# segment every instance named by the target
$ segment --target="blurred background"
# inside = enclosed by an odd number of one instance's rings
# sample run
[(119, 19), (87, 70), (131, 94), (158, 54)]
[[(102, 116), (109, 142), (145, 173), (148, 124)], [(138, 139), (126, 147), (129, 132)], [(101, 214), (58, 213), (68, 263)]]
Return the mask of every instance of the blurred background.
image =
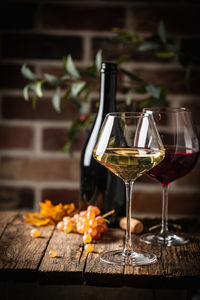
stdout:
[[(66, 203), (73, 202), (78, 204), (79, 192), (79, 160), (86, 136), (83, 132), (73, 147), (73, 155), (61, 151), (66, 141), (67, 133), (73, 120), (80, 117), (79, 109), (70, 102), (62, 104), (61, 112), (57, 113), (51, 105), (51, 93), (47, 92), (44, 97), (40, 98), (34, 110), (30, 101), (24, 101), (22, 90), (28, 81), (21, 75), (21, 66), (26, 62), (39, 77), (46, 73), (57, 75), (62, 74), (62, 58), (70, 53), (74, 60), (77, 68), (84, 68), (90, 65), (99, 49), (102, 49), (103, 60), (115, 61), (123, 54), (125, 48), (117, 38), (113, 28), (119, 28), (123, 31), (130, 32), (135, 28), (141, 36), (145, 37), (155, 32), (159, 22), (163, 20), (167, 30), (168, 36), (174, 45), (186, 52), (200, 55), (200, 28), (199, 24), (200, 6), (199, 1), (192, 0), (128, 1), (77, 1), (45, 1), (19, 1), (1, 0), (0, 7), (0, 123), (0, 210), (13, 209), (38, 210), (40, 201), (48, 199), (56, 203), (61, 202)], [(184, 106), (191, 109), (198, 129), (200, 125), (200, 65), (196, 64), (192, 67), (190, 89), (186, 88), (184, 81), (185, 74), (176, 57), (157, 58), (144, 51), (139, 52), (132, 49), (128, 51), (131, 56), (131, 61), (124, 63), (124, 67), (131, 72), (135, 72), (142, 78), (155, 84), (166, 84), (169, 88), (169, 92), (167, 105), (174, 107)], [(188, 215), (199, 216), (200, 208), (200, 168), (198, 164), (187, 176), (172, 183), (169, 192), (169, 215)], [(161, 185), (144, 176), (135, 183), (133, 208), (136, 213), (160, 215), (161, 209)], [(97, 90), (92, 93), (88, 102), (88, 109), (93, 113), (96, 109), (96, 104), (99, 95)], [(141, 95), (133, 94), (128, 110), (135, 110), (140, 108)], [(122, 91), (118, 91), (118, 102), (125, 103), (125, 97)]]

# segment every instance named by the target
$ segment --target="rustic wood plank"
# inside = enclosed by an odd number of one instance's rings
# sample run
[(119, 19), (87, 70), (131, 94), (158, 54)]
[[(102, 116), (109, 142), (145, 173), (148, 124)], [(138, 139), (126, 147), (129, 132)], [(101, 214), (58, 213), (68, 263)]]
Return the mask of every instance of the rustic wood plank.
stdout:
[[(82, 235), (72, 233), (66, 234), (55, 229), (51, 226), (40, 228), (41, 234), (41, 238), (31, 238), (30, 233), (32, 227), (24, 224), (21, 214), (13, 212), (3, 213), (0, 213), (0, 230), (1, 234), (0, 243), (0, 275), (2, 279), (13, 278), (24, 281), (29, 280), (35, 280), (39, 278), (41, 282), (52, 284), (81, 284), (105, 286), (120, 286), (124, 285), (132, 287), (155, 288), (161, 287), (188, 288), (200, 286), (200, 236), (199, 229), (200, 222), (197, 220), (175, 220), (175, 223), (182, 224), (182, 230), (187, 233), (192, 238), (190, 243), (183, 246), (169, 247), (145, 245), (138, 240), (139, 236), (133, 235), (133, 246), (134, 250), (142, 250), (155, 253), (158, 257), (158, 262), (148, 266), (134, 267), (126, 266), (126, 267), (107, 264), (100, 261), (99, 254), (104, 251), (118, 249), (123, 249), (124, 239), (124, 232), (119, 229), (109, 229), (109, 232), (103, 236), (101, 240), (96, 242), (95, 246), (94, 253), (88, 254), (80, 245), (82, 242)], [(53, 249), (57, 250), (58, 254), (58, 258), (50, 258), (48, 252)], [(156, 224), (159, 220), (143, 220), (146, 225)]]
[(162, 261), (165, 272), (165, 276), (166, 280), (168, 286), (173, 287), (179, 287), (190, 288), (200, 286), (200, 242), (193, 238), (190, 243), (181, 246), (163, 247), (162, 250)]
[[(82, 254), (82, 247), (79, 246), (82, 244), (82, 235), (77, 234), (75, 233), (71, 233), (67, 234), (56, 229), (53, 234), (44, 257), (39, 268), (40, 276), (40, 280), (41, 282), (70, 284), (80, 284), (84, 281), (82, 276), (85, 263), (85, 258)], [(49, 250), (57, 250), (58, 257), (52, 259), (49, 255)]]
[(3, 279), (7, 277), (10, 278), (14, 277), (18, 279), (21, 278), (24, 280), (30, 280), (36, 277), (36, 272), (44, 253), (54, 228), (53, 226), (43, 227), (45, 228), (40, 228), (41, 234), (41, 238), (35, 238), (31, 237), (30, 232), (33, 227), (28, 225), (25, 225), (23, 219), (22, 215), (20, 215), (12, 221), (6, 228), (0, 240), (0, 275), (3, 275)]
[(86, 265), (84, 273), (84, 277), (86, 284), (90, 285), (109, 286), (121, 286), (125, 283), (123, 281), (124, 279), (123, 272), (124, 266), (117, 266), (102, 262), (99, 257), (99, 254), (105, 251), (111, 251), (119, 249), (123, 249), (125, 235), (123, 231), (119, 229), (109, 229), (108, 233), (103, 236), (101, 240), (97, 241), (94, 248), (95, 252), (90, 254), (87, 256)]
[(9, 211), (1, 211), (0, 214), (0, 238), (5, 229), (8, 224), (11, 223), (18, 214), (17, 212), (13, 211), (7, 212)]
[[(125, 285), (135, 285), (140, 286), (141, 280), (146, 281), (145, 286), (148, 287), (149, 285), (156, 288), (159, 284), (160, 287), (177, 288), (188, 288), (200, 286), (200, 231), (199, 233), (200, 223), (198, 219), (175, 219), (170, 221), (171, 224), (175, 223), (181, 225), (182, 230), (191, 242), (182, 246), (170, 246), (172, 247), (146, 245), (137, 241), (135, 245), (136, 248), (152, 252), (158, 256), (158, 262), (152, 265), (134, 268), (128, 267), (125, 268)], [(146, 229), (152, 225), (158, 224), (158, 219), (147, 219), (143, 220)], [(130, 277), (128, 283), (128, 273)], [(132, 276), (130, 270), (132, 268)]]
[(154, 263), (149, 265), (143, 266), (125, 266), (124, 273), (124, 285), (134, 287), (140, 287), (153, 288), (157, 288), (158, 286), (158, 282), (160, 282), (164, 280), (164, 272), (161, 260), (161, 246), (159, 246), (147, 245), (139, 241), (139, 235), (134, 235), (133, 233), (132, 238), (133, 250), (138, 252), (143, 251), (149, 252), (155, 254), (157, 257), (157, 262)]

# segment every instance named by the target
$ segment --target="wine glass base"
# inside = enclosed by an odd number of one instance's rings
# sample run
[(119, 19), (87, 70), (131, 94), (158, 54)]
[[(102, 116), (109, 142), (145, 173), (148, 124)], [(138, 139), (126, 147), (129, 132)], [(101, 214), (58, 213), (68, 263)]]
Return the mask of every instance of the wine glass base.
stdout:
[(110, 251), (102, 253), (100, 256), (101, 261), (111, 264), (116, 265), (126, 265), (133, 266), (146, 265), (154, 263), (157, 261), (157, 257), (154, 254), (146, 252), (132, 252), (128, 255), (125, 255), (123, 251), (117, 250), (115, 251)]
[(163, 234), (159, 233), (155, 234), (149, 233), (145, 234), (140, 237), (140, 241), (141, 241), (147, 244), (157, 245), (174, 246), (179, 245), (183, 245), (189, 242), (190, 241), (183, 236), (174, 234), (175, 233), (168, 232), (167, 234)]

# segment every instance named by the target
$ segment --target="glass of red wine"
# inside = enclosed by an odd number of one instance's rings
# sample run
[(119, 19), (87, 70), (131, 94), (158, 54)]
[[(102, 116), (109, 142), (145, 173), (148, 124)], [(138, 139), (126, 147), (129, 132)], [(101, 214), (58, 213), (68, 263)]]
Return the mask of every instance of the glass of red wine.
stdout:
[(143, 111), (148, 113), (152, 112), (154, 119), (165, 149), (165, 157), (163, 161), (146, 173), (153, 178), (162, 184), (162, 217), (161, 230), (156, 233), (148, 233), (141, 236), (142, 241), (148, 244), (153, 244), (157, 245), (160, 244), (168, 246), (175, 245), (182, 245), (188, 242), (187, 238), (180, 234), (176, 234), (168, 230), (168, 190), (170, 183), (184, 176), (190, 172), (197, 162), (199, 154), (199, 143), (197, 133), (193, 123), (191, 112), (185, 108), (152, 107), (153, 108), (144, 108)]

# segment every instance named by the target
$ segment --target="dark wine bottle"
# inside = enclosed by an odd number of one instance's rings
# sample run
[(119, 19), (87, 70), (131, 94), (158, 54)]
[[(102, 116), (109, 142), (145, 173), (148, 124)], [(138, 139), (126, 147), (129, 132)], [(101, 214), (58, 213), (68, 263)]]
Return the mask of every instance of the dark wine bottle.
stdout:
[(100, 128), (107, 113), (116, 111), (116, 97), (117, 75), (117, 68), (116, 64), (110, 63), (102, 63), (100, 71), (100, 101), (98, 111), (94, 123), (87, 140), (81, 156), (81, 175), (80, 198), (80, 209), (85, 209), (89, 205), (97, 205), (101, 210), (103, 214), (115, 208), (115, 212), (110, 219), (113, 226), (117, 225), (119, 218), (125, 216), (125, 209), (126, 205), (125, 200), (125, 186), (122, 180), (117, 177), (112, 173), (96, 161), (93, 157), (93, 149), (96, 143)]

